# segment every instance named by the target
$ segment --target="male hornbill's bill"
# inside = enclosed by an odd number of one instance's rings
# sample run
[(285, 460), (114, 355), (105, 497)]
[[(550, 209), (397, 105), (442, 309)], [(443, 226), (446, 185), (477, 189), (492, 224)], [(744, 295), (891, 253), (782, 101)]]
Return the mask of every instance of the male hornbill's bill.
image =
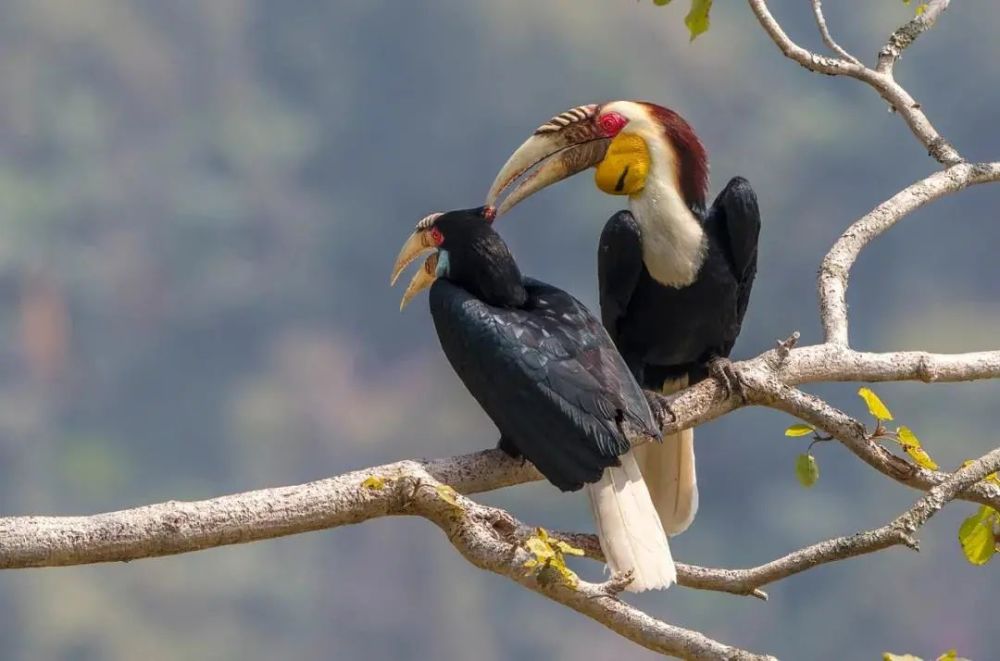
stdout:
[[(604, 193), (629, 196), (629, 210), (618, 211), (606, 224), (600, 238), (598, 260), (601, 319), (636, 378), (645, 387), (669, 394), (713, 374), (727, 387), (740, 386), (727, 360), (741, 327), (755, 274), (760, 221), (756, 197), (746, 179), (734, 177), (706, 211), (708, 164), (705, 149), (688, 123), (673, 111), (648, 102), (618, 101), (576, 107), (550, 119), (514, 152), (495, 179), (486, 202), (492, 208), (501, 194), (519, 180), (496, 210), (497, 216), (538, 190), (594, 165), (596, 184)], [(686, 529), (694, 518), (698, 503), (692, 430), (686, 430), (657, 445), (648, 444), (636, 449), (639, 462), (667, 534), (676, 534)]]
[(428, 249), (434, 250), (414, 276), (402, 299), (401, 308), (422, 289), (430, 287), (430, 309), (442, 348), (454, 370), (499, 429), (501, 450), (530, 460), (549, 481), (563, 491), (575, 491), (586, 484), (602, 549), (611, 572), (633, 571), (633, 579), (627, 589), (634, 591), (667, 587), (675, 581), (675, 571), (666, 536), (626, 435), (626, 430), (659, 440), (659, 430), (646, 398), (599, 320), (571, 295), (553, 286), (522, 276), (505, 243), (491, 227), (492, 209), (482, 208), (429, 215), (421, 221), (401, 251), (394, 267), (393, 283), (405, 267)]

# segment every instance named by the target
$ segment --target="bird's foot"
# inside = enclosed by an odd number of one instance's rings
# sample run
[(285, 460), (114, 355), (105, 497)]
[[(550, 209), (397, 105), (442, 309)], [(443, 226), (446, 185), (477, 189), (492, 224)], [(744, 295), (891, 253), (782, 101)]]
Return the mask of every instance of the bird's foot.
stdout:
[(651, 411), (658, 426), (661, 427), (668, 422), (675, 422), (676, 416), (671, 407), (674, 396), (666, 396), (646, 390), (642, 391), (650, 407)]
[(710, 376), (711, 376), (719, 382), (726, 396), (738, 395), (743, 401), (747, 401), (747, 397), (746, 384), (741, 374), (730, 359), (722, 357), (716, 357), (709, 361), (708, 366)]
[(634, 573), (631, 569), (623, 572), (618, 572), (612, 575), (607, 581), (600, 585), (600, 589), (608, 596), (615, 598), (631, 584), (634, 579)]

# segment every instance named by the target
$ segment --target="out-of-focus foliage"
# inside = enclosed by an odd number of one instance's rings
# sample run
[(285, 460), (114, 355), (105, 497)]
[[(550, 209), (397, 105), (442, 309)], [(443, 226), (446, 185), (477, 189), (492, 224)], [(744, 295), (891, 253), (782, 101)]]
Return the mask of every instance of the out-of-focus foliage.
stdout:
[[(759, 193), (764, 220), (758, 280), (734, 358), (753, 356), (797, 328), (807, 343), (819, 338), (813, 277), (820, 259), (847, 224), (933, 167), (905, 127), (869, 89), (809, 73), (783, 59), (742, 3), (714, 3), (711, 29), (691, 44), (680, 6), (613, 5), (605, 0), (487, 2), (88, 0), (13, 0), (0, 4), (0, 464), (3, 514), (78, 514), (306, 481), (405, 458), (442, 456), (496, 445), (496, 433), (443, 361), (426, 308), (413, 304), (403, 315), (385, 280), (400, 243), (427, 211), (480, 204), (498, 167), (537, 125), (568, 106), (617, 98), (651, 99), (672, 107), (691, 121), (712, 155), (712, 194), (736, 173), (747, 176)], [(291, 538), (127, 564), (0, 574), (0, 649), (5, 660), (97, 661), (312, 658), (465, 660), (473, 648), (481, 661), (654, 657), (592, 622), (461, 560), (434, 525), (404, 517)], [(772, 586), (768, 604), (676, 587), (661, 595), (626, 596), (655, 616), (782, 659), (877, 658), (883, 649), (959, 649), (972, 659), (988, 659), (1000, 645), (995, 623), (993, 565), (973, 568), (956, 548), (955, 531), (969, 513), (960, 505), (938, 514), (921, 536), (921, 554), (888, 552), (804, 574)], [(748, 408), (697, 429), (700, 511), (691, 529), (670, 541), (678, 561), (712, 566), (749, 567), (818, 540), (884, 524), (919, 496), (881, 477), (833, 442), (823, 445), (823, 479), (807, 491), (792, 480), (781, 415)], [(961, 351), (994, 348), (1000, 317), (995, 292), (1000, 190), (982, 186), (921, 209), (864, 253), (850, 279), (851, 339), (854, 347)], [(947, 137), (971, 160), (999, 156), (1000, 50), (995, 2), (970, 10), (957, 4), (907, 52), (897, 72)], [(554, 282), (595, 306), (596, 247), (602, 224), (623, 202), (600, 194), (586, 173), (526, 201), (498, 224), (525, 273)], [(995, 444), (997, 384), (885, 384), (878, 389), (944, 467), (980, 455)], [(593, 529), (585, 497), (536, 484), (475, 496), (549, 529)], [(827, 3), (823, 5), (840, 41), (868, 60), (909, 11), (897, 3)], [(808, 2), (772, 6), (795, 38), (819, 45)], [(859, 412), (855, 384), (810, 386), (841, 409)], [(597, 564), (568, 556), (565, 564), (583, 578), (601, 580)]]

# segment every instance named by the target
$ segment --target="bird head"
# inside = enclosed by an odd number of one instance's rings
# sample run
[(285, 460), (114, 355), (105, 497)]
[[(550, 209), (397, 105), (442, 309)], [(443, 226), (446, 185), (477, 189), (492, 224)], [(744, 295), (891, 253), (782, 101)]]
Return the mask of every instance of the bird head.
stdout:
[(401, 311), (414, 296), (431, 286), (437, 278), (446, 277), (488, 302), (507, 303), (511, 298), (516, 303), (522, 290), (520, 274), (506, 245), (491, 226), (495, 211), (490, 206), (431, 214), (421, 219), (399, 253), (394, 265), (390, 284), (394, 285), (404, 269), (422, 255), (430, 251), (421, 268), (417, 270), (404, 293), (400, 306)]
[[(598, 188), (608, 194), (641, 197), (646, 193), (651, 176), (674, 188), (690, 209), (704, 209), (707, 190), (708, 166), (704, 148), (688, 123), (674, 111), (652, 103), (636, 101), (615, 101), (578, 106), (557, 115), (541, 126), (513, 153), (496, 177), (487, 196), (486, 205), (501, 215), (532, 194), (550, 185), (591, 167), (595, 167), (595, 182)], [(497, 201), (505, 191), (507, 196), (498, 206)]]

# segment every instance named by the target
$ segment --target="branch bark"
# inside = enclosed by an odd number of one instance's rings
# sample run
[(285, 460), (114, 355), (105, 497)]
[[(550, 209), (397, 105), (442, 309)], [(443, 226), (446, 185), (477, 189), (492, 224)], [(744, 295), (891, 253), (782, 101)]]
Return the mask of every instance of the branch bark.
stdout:
[(923, 12), (896, 30), (889, 38), (885, 46), (879, 51), (876, 72), (892, 76), (895, 64), (901, 56), (903, 51), (907, 48), (924, 32), (930, 29), (950, 4), (950, 0), (930, 0), (924, 7)]

